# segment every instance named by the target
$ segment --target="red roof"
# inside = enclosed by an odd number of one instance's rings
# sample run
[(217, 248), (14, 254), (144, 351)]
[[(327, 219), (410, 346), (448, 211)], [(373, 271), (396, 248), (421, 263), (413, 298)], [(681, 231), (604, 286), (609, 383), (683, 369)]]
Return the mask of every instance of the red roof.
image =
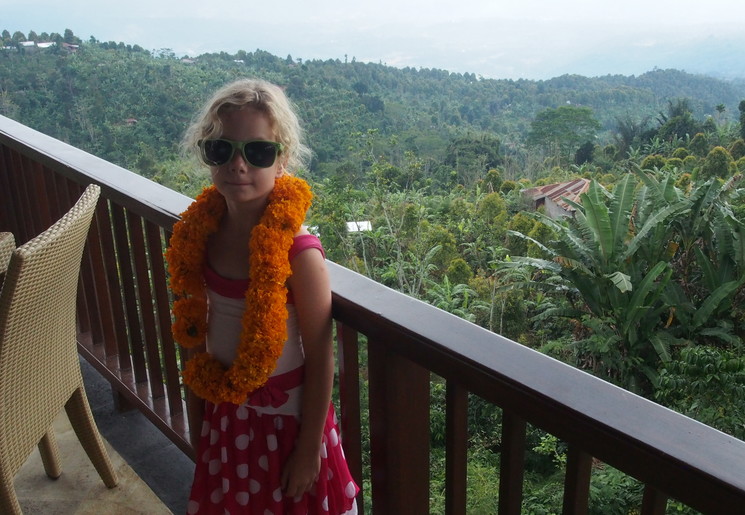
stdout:
[(529, 196), (535, 201), (546, 198), (552, 201), (567, 211), (573, 212), (575, 209), (562, 200), (562, 196), (578, 203), (580, 194), (586, 192), (590, 183), (589, 179), (580, 178), (572, 181), (561, 183), (556, 183), (544, 186), (523, 190), (523, 194)]

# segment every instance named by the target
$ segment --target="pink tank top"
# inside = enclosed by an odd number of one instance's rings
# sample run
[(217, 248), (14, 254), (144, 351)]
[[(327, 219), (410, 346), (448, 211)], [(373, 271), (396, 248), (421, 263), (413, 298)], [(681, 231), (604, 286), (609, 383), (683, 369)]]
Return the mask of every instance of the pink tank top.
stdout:
[[(208, 288), (225, 297), (234, 298), (244, 298), (249, 283), (249, 279), (231, 279), (225, 278), (214, 271), (207, 262), (204, 271), (205, 281)], [(318, 237), (312, 234), (303, 234), (295, 237), (292, 245), (289, 251), (289, 261), (292, 262), (294, 257), (305, 250), (313, 248), (318, 249), (325, 258), (325, 253), (321, 243)], [(293, 304), (292, 292), (288, 290), (288, 303)]]
[[(205, 279), (209, 304), (207, 344), (207, 351), (225, 366), (229, 366), (234, 359), (242, 328), (241, 322), (245, 308), (245, 293), (249, 280), (235, 280), (222, 277), (209, 267), (205, 266)], [(276, 375), (292, 370), (302, 365), (304, 361), (296, 312), (291, 293), (288, 290), (287, 307), (288, 311), (287, 328), (288, 337), (276, 369), (272, 375)], [(314, 235), (305, 234), (296, 237), (289, 252), (290, 261), (301, 252), (313, 248), (317, 249), (325, 256), (320, 240)]]

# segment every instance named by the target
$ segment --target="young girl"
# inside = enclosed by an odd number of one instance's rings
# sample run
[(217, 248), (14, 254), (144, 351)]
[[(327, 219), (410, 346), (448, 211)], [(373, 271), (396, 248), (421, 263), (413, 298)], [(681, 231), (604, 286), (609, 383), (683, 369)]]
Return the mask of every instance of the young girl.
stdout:
[(188, 514), (274, 514), (357, 513), (355, 498), (359, 490), (347, 469), (331, 399), (334, 365), (331, 332), (331, 293), (321, 242), (301, 225), (312, 198), (308, 185), (288, 172), (301, 166), (309, 151), (301, 142), (299, 121), (281, 88), (258, 80), (241, 80), (219, 89), (186, 133), (186, 142), (210, 168), (213, 186), (205, 190), (176, 223), (167, 256), (174, 295), (174, 337), (191, 352), (183, 373), (186, 384), (205, 402), (194, 480), (188, 505)]

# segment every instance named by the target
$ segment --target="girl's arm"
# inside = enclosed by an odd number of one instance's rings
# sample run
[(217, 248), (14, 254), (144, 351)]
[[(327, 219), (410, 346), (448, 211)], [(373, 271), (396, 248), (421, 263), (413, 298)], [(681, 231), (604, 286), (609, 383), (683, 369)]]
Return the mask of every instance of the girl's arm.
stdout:
[(292, 291), (305, 355), (304, 385), (302, 399), (300, 429), (295, 448), (284, 467), (282, 474), (282, 486), (287, 496), (296, 497), (310, 490), (320, 470), (320, 453), (323, 431), (330, 404), (334, 373), (334, 363), (332, 342), (331, 297), (330, 283), (324, 259), (319, 249), (308, 249), (295, 256), (291, 264), (293, 273), (287, 284)]

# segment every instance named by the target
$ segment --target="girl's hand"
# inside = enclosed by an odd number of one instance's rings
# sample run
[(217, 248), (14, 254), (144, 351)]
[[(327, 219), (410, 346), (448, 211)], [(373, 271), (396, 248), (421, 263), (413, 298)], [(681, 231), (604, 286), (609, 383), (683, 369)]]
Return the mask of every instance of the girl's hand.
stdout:
[(305, 493), (310, 491), (319, 474), (321, 460), (319, 451), (304, 451), (296, 447), (288, 459), (282, 472), (281, 481), (281, 486), (286, 496), (296, 498), (301, 496)]

